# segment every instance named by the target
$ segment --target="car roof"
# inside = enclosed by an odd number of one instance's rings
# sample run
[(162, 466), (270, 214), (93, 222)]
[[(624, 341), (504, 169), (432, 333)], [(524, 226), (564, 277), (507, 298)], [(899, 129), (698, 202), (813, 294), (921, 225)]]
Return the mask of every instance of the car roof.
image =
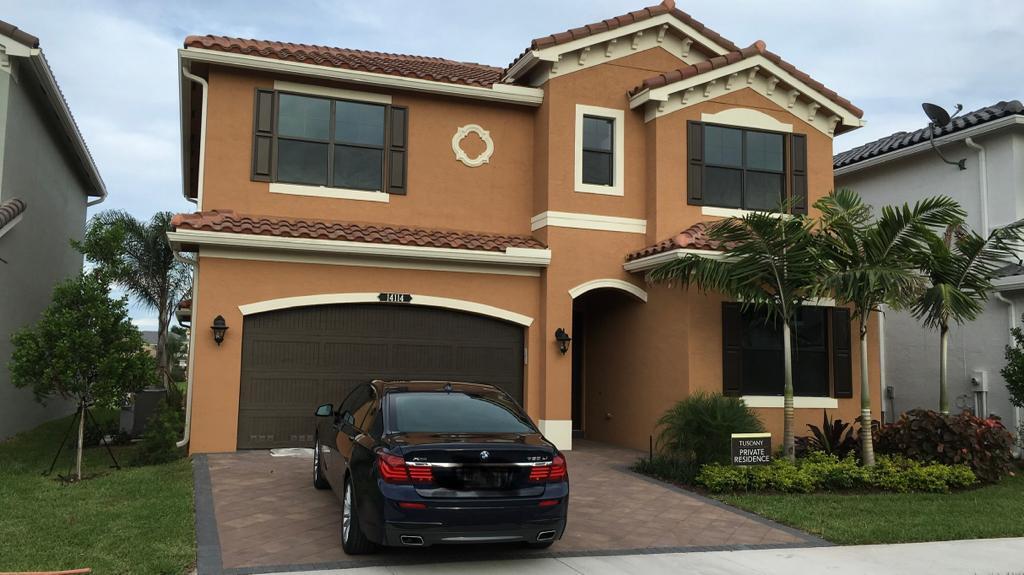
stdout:
[(370, 383), (381, 393), (396, 392), (418, 392), (445, 391), (447, 386), (450, 386), (451, 391), (477, 394), (482, 395), (507, 396), (506, 392), (495, 386), (490, 384), (448, 381), (414, 380), (375, 380)]

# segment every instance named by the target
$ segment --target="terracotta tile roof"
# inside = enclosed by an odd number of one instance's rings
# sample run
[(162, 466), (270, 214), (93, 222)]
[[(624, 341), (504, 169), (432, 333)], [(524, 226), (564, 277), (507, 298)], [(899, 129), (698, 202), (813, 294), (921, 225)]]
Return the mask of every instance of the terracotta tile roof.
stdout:
[(456, 61), (442, 58), (386, 53), (322, 46), (208, 35), (204, 36), (193, 35), (186, 38), (184, 44), (185, 48), (198, 48), (304, 63), (389, 75), (415, 78), (440, 82), (488, 87), (499, 80), (502, 72), (501, 68), (474, 63)]
[(185, 298), (180, 300), (178, 304), (177, 309), (182, 310), (191, 310), (192, 304), (192, 298)]
[(504, 235), (355, 223), (313, 219), (296, 219), (268, 216), (242, 215), (229, 210), (215, 210), (188, 214), (177, 214), (172, 220), (172, 226), (177, 230), (193, 230), (269, 236), (346, 241), (370, 243), (502, 252), (509, 248), (528, 248), (543, 249), (547, 246), (530, 236)]
[[(865, 160), (928, 141), (927, 132), (929, 128), (925, 127), (909, 133), (902, 131), (837, 154), (833, 158), (834, 168), (845, 167)], [(969, 112), (956, 118), (950, 124), (936, 131), (935, 137), (940, 137), (1012, 115), (1024, 115), (1024, 105), (1018, 99), (1009, 101), (1001, 101), (993, 105)]]
[(684, 23), (722, 47), (727, 50), (736, 51), (739, 47), (716, 32), (708, 28), (688, 14), (676, 8), (674, 0), (665, 0), (659, 4), (644, 8), (622, 15), (532, 40), (530, 47), (523, 52), (509, 67), (530, 51), (542, 49), (576, 40), (653, 18), (660, 15), (670, 13)]
[(830, 100), (853, 113), (858, 118), (863, 117), (863, 111), (849, 101), (784, 60), (776, 54), (766, 49), (766, 45), (763, 41), (759, 40), (746, 48), (711, 58), (708, 60), (648, 78), (640, 85), (631, 90), (628, 95), (632, 96), (648, 89), (658, 88), (714, 70), (756, 55), (763, 56), (799, 80), (805, 83)]
[(709, 238), (707, 232), (711, 222), (698, 222), (675, 236), (627, 255), (626, 262), (682, 248), (701, 250), (719, 250), (721, 246), (719, 242), (714, 241)]
[(0, 204), (0, 228), (5, 227), (21, 214), (24, 212), (27, 207), (26, 203), (22, 199), (14, 198), (1, 203)]

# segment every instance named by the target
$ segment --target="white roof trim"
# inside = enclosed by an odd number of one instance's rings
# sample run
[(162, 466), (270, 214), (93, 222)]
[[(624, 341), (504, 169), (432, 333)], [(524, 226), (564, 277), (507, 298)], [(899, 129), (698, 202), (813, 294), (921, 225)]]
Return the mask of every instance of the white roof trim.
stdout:
[(650, 101), (666, 102), (671, 95), (690, 88), (705, 84), (710, 81), (740, 73), (757, 66), (761, 75), (773, 76), (797, 90), (803, 96), (812, 100), (839, 117), (844, 125), (858, 127), (864, 124), (860, 118), (795, 77), (761, 54), (755, 54), (744, 59), (658, 88), (643, 90), (630, 98), (630, 107), (634, 109)]
[(287, 61), (249, 55), (231, 53), (199, 48), (183, 48), (178, 51), (180, 60), (193, 61), (296, 75), (336, 80), (386, 88), (407, 90), (538, 107), (543, 102), (544, 92), (538, 88), (505, 85), (497, 83), (488, 88), (383, 74), (329, 67), (321, 65)]
[(551, 258), (550, 249), (519, 248), (509, 247), (504, 252), (412, 246), (318, 239), (296, 238), (222, 232), (183, 230), (167, 233), (173, 249), (178, 250), (182, 244), (249, 249), (279, 250), (286, 251), (428, 261), (531, 267), (547, 267)]
[(615, 289), (629, 293), (638, 299), (646, 303), (648, 299), (647, 292), (634, 284), (620, 279), (604, 278), (587, 281), (568, 290), (570, 296), (575, 299), (592, 290), (606, 288)]
[(711, 259), (721, 259), (725, 256), (725, 252), (714, 250), (706, 250), (682, 248), (672, 250), (626, 262), (622, 267), (627, 271), (633, 273), (647, 271), (665, 263), (681, 259), (689, 255), (694, 255)]
[(16, 216), (4, 226), (0, 227), (0, 237), (2, 237), (20, 222), (24, 214), (24, 211)]
[[(975, 137), (1016, 125), (1024, 126), (1024, 115), (1016, 114), (993, 121), (961, 130), (953, 133), (940, 136), (934, 139), (935, 145), (940, 146), (959, 141), (971, 137)], [(930, 150), (931, 146), (930, 140), (925, 140), (918, 144), (886, 153), (835, 169), (833, 174), (837, 177), (852, 173), (894, 160)]]
[(996, 291), (1001, 292), (1019, 290), (1024, 289), (1024, 275), (1014, 275), (993, 279), (991, 282)]
[(726, 49), (695, 29), (687, 25), (669, 12), (652, 18), (563, 43), (540, 49), (528, 51), (511, 65), (501, 81), (506, 82), (513, 81), (529, 70), (540, 61), (556, 62), (561, 55), (604, 43), (650, 29), (667, 25), (681, 35), (708, 48), (717, 55), (729, 53)]
[[(380, 303), (380, 293), (364, 292), (355, 292), (351, 293), (319, 294), (273, 299), (241, 305), (239, 309), (243, 316), (283, 309), (320, 305), (359, 303)], [(534, 320), (532, 317), (489, 305), (465, 300), (416, 294), (410, 294), (412, 299), (409, 303), (385, 305), (413, 305), (434, 307), (457, 310), (501, 319), (527, 327), (531, 326)]]

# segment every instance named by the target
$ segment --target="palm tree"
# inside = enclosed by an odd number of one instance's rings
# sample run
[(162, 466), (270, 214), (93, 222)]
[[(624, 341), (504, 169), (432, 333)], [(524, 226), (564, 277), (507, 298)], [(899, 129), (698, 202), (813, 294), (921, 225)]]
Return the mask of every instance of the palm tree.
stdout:
[(838, 304), (852, 307), (851, 317), (858, 320), (860, 351), (860, 375), (862, 460), (865, 466), (875, 465), (871, 429), (871, 403), (868, 360), (868, 328), (872, 316), (885, 303), (897, 309), (907, 306), (923, 287), (923, 281), (914, 264), (912, 255), (926, 244), (930, 227), (946, 225), (960, 220), (964, 214), (957, 203), (946, 197), (927, 198), (912, 207), (905, 205), (901, 208), (884, 207), (880, 218), (874, 221), (871, 208), (852, 190), (839, 190), (816, 201), (815, 206), (821, 213), (819, 237), (823, 258), (822, 295), (831, 295)]
[(783, 336), (784, 374), (784, 422), (783, 445), (785, 458), (795, 460), (793, 422), (794, 416), (791, 330), (798, 306), (815, 291), (819, 271), (817, 247), (812, 231), (812, 220), (804, 216), (783, 216), (762, 212), (753, 212), (740, 218), (731, 218), (717, 222), (708, 229), (709, 238), (727, 247), (729, 253), (721, 260), (692, 255), (662, 265), (648, 272), (647, 278), (650, 283), (678, 283), (685, 287), (694, 285), (704, 292), (717, 292), (742, 303), (743, 309), (753, 309), (766, 313), (769, 321), (781, 320)]
[(138, 303), (158, 313), (157, 365), (162, 382), (167, 388), (170, 374), (167, 347), (167, 334), (171, 319), (181, 298), (191, 287), (191, 271), (189, 266), (175, 258), (167, 237), (172, 216), (171, 212), (158, 212), (147, 222), (141, 221), (124, 211), (108, 210), (91, 217), (83, 241), (73, 243), (95, 267), (95, 271), (107, 281), (124, 289)]
[(1024, 248), (1024, 219), (994, 230), (984, 237), (969, 229), (962, 221), (948, 226), (942, 236), (931, 234), (926, 247), (916, 255), (916, 262), (927, 277), (927, 287), (911, 308), (911, 313), (927, 327), (940, 329), (940, 388), (939, 409), (942, 414), (949, 414), (947, 368), (949, 328), (951, 322), (961, 325), (975, 319), (982, 311), (992, 288), (991, 281), (1001, 268), (1021, 262), (1018, 255)]

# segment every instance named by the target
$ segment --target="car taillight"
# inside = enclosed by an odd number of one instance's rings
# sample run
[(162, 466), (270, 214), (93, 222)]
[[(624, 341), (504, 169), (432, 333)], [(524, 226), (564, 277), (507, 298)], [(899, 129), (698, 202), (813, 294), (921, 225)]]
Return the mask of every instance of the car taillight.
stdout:
[(549, 465), (538, 466), (531, 468), (529, 478), (533, 482), (556, 482), (563, 481), (567, 475), (566, 461), (562, 455), (559, 454), (554, 457)]
[(381, 479), (389, 483), (401, 484), (410, 483), (429, 483), (433, 481), (432, 468), (428, 465), (409, 465), (403, 457), (381, 451), (378, 455), (378, 468)]

